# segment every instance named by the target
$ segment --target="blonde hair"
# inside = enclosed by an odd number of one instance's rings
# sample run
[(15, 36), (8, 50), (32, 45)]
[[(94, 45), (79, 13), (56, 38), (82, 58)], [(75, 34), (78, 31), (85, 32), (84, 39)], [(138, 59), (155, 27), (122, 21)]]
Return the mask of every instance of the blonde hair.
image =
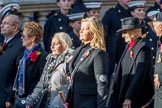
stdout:
[(104, 29), (102, 23), (98, 18), (93, 16), (94, 17), (89, 17), (85, 19), (83, 19), (82, 18), (81, 23), (84, 22), (88, 22), (89, 23), (89, 27), (90, 31), (94, 34), (94, 36), (91, 42), (90, 41), (90, 46), (93, 48), (101, 49), (106, 51), (104, 37)]
[(36, 36), (35, 42), (38, 43), (40, 41), (43, 34), (43, 29), (41, 25), (37, 23), (32, 21), (33, 22), (28, 22), (24, 24), (23, 28), (24, 30), (24, 28), (27, 29), (27, 34), (29, 37), (34, 36)]
[(67, 48), (71, 48), (72, 46), (72, 41), (69, 35), (70, 34), (68, 34), (64, 32), (58, 32), (57, 34), (56, 32), (52, 38), (52, 40), (55, 38), (59, 38), (59, 39), (63, 46), (67, 49)]

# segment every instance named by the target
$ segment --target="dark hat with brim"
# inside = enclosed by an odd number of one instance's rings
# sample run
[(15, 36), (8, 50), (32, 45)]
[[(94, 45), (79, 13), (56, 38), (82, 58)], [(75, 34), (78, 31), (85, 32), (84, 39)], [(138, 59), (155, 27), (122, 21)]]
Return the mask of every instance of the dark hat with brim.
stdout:
[(127, 17), (121, 20), (122, 24), (122, 28), (118, 30), (117, 31), (117, 32), (121, 32), (127, 30), (140, 28), (144, 26), (145, 25), (141, 25), (138, 18), (132, 17)]

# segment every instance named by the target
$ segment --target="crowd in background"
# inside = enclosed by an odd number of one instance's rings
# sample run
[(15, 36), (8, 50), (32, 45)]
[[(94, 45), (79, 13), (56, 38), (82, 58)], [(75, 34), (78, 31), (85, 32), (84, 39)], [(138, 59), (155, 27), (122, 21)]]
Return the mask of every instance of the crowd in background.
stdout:
[(162, 37), (162, 0), (155, 0), (155, 4), (151, 7), (146, 8), (146, 1), (142, 0), (118, 0), (116, 6), (108, 9), (105, 13), (102, 19), (100, 19), (100, 10), (102, 7), (102, 2), (90, 2), (86, 3), (81, 0), (57, 0), (57, 5), (60, 9), (53, 12), (48, 16), (48, 19), (43, 28), (37, 21), (29, 21), (22, 25), (21, 24), (21, 19), (19, 15), (20, 4), (9, 4), (1, 7), (0, 12), (0, 33), (0, 88), (0, 108), (161, 108), (162, 104), (162, 97), (161, 93), (162, 89)]

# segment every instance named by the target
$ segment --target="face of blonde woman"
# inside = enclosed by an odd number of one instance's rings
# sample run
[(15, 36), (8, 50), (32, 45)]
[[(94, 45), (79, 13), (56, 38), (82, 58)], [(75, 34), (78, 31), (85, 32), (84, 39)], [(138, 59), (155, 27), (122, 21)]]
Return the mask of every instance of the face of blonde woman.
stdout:
[(93, 34), (90, 29), (89, 26), (91, 25), (87, 22), (82, 22), (81, 25), (80, 36), (80, 40), (85, 44), (89, 43), (93, 38)]
[(54, 37), (51, 43), (51, 50), (53, 55), (56, 56), (57, 56), (62, 53), (65, 49), (60, 40), (58, 37)]

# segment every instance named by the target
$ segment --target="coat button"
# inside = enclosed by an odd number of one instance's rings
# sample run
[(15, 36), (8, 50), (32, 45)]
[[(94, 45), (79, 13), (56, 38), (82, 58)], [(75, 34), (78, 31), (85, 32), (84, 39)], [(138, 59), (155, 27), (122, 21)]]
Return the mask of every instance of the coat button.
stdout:
[(155, 56), (152, 56), (153, 59), (155, 59)]
[(154, 50), (154, 47), (151, 47), (151, 50)]
[(56, 16), (59, 14), (55, 13), (55, 17)]
[(60, 27), (60, 30), (64, 29), (62, 28), (64, 27)]
[(152, 41), (151, 37), (149, 40), (150, 41)]
[(21, 100), (21, 103), (24, 104), (25, 104), (25, 100)]
[(61, 19), (61, 18), (59, 18), (58, 20), (60, 23)]

